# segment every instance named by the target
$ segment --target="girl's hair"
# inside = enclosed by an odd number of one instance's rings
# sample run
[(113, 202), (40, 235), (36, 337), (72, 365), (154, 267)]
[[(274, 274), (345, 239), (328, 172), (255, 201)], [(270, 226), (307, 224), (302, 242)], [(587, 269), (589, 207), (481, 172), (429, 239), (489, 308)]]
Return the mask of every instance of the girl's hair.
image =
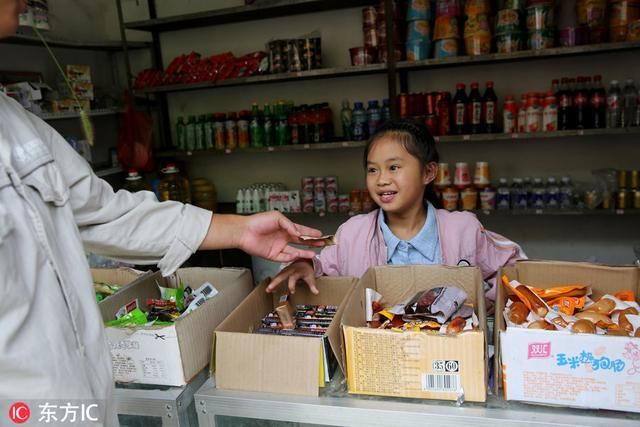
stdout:
[[(367, 142), (364, 153), (364, 166), (366, 171), (369, 152), (373, 144), (381, 138), (391, 138), (401, 143), (408, 153), (419, 160), (421, 164), (425, 167), (431, 162), (439, 163), (439, 156), (435, 146), (435, 141), (426, 126), (421, 123), (411, 119), (399, 119), (385, 122), (371, 137)], [(423, 196), (424, 200), (428, 201), (438, 209), (440, 206), (440, 202), (434, 190), (434, 182), (430, 182), (426, 187)]]

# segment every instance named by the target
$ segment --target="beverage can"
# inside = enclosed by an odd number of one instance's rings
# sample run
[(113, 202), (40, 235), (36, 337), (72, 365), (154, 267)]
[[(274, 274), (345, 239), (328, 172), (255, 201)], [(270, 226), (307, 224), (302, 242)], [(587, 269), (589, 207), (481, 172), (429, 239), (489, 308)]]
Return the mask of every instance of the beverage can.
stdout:
[(337, 193), (338, 186), (337, 185), (337, 178), (332, 176), (325, 178), (326, 186), (326, 191), (329, 192)]
[(326, 184), (325, 177), (314, 177), (314, 191), (317, 193), (323, 193), (326, 189)]
[(340, 194), (338, 197), (339, 208), (338, 208), (340, 213), (348, 213), (350, 209), (350, 196), (347, 194)]
[(456, 163), (456, 167), (454, 179), (454, 186), (461, 189), (470, 186), (471, 182), (468, 165), (465, 161)]
[(306, 192), (312, 192), (314, 188), (314, 178), (312, 177), (303, 177), (302, 182), (302, 190)]

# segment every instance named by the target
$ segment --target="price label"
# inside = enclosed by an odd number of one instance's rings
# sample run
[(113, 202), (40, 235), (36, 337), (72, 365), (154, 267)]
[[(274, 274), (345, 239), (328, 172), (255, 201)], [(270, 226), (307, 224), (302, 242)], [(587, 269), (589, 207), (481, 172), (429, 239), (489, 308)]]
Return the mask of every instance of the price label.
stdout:
[(225, 154), (232, 154), (232, 150), (230, 149), (225, 149)]
[(512, 133), (511, 136), (512, 139), (517, 139), (519, 138), (519, 134), (517, 133)]
[(624, 210), (622, 209), (618, 209), (614, 212), (618, 215), (624, 215)]
[(542, 209), (536, 209), (535, 212), (536, 215), (540, 215), (544, 213), (544, 210)]
[(463, 135), (463, 140), (466, 141), (470, 140), (471, 138), (471, 136), (469, 135)]
[(578, 135), (580, 136), (584, 136), (584, 130), (580, 129), (579, 131), (578, 129)]
[(348, 147), (349, 145), (349, 143), (347, 142), (343, 142), (342, 145), (344, 147)]
[(267, 148), (268, 152), (273, 152), (275, 150), (274, 147), (269, 147)]
[(304, 149), (309, 149), (310, 147), (310, 145), (309, 144), (305, 144), (303, 145)]

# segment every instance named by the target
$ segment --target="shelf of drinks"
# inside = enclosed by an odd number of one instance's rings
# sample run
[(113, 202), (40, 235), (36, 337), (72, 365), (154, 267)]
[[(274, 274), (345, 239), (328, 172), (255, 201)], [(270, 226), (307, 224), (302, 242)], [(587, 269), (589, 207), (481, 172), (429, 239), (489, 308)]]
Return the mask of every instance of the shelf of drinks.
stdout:
[(396, 64), (396, 68), (400, 70), (417, 70), (431, 68), (438, 68), (482, 64), (525, 61), (529, 60), (553, 58), (605, 53), (631, 51), (640, 49), (640, 41), (629, 41), (627, 42), (617, 42), (596, 44), (570, 47), (560, 47), (537, 50), (526, 50), (509, 53), (496, 53), (477, 56), (460, 56), (441, 59), (430, 59), (418, 61), (401, 61)]
[(387, 69), (386, 64), (369, 64), (371, 65), (328, 68), (324, 68), (306, 71), (259, 75), (214, 81), (207, 81), (192, 83), (185, 83), (145, 88), (136, 90), (137, 94), (166, 93), (218, 88), (223, 87), (229, 87), (258, 84), (276, 83), (292, 81), (312, 80), (326, 78), (346, 77), (371, 74), (378, 74), (385, 73)]
[[(40, 116), (40, 118), (47, 121), (79, 118), (80, 116), (79, 112), (72, 111), (72, 112), (49, 113), (45, 113)], [(125, 110), (121, 108), (105, 108), (103, 109), (98, 109), (92, 110), (87, 112), (88, 116), (93, 117), (100, 116), (117, 115), (125, 112)]]
[[(114, 52), (123, 51), (123, 46), (121, 41), (85, 41), (61, 39), (45, 35), (44, 37), (50, 47), (75, 49), (84, 50), (98, 50)], [(43, 46), (42, 41), (32, 29), (28, 27), (20, 27), (17, 34), (0, 40), (0, 44), (26, 45), (33, 46)], [(127, 49), (145, 49), (151, 46), (151, 42), (141, 42), (127, 41)]]
[[(557, 138), (558, 139), (579, 137), (633, 135), (640, 135), (640, 127), (633, 127), (629, 128), (567, 130), (550, 132), (528, 133), (508, 133), (453, 135), (435, 137), (436, 141), (441, 143), (458, 142), (521, 140), (532, 140)], [(159, 151), (155, 153), (156, 157), (163, 158), (192, 158), (204, 156), (211, 156), (230, 155), (238, 153), (259, 153), (328, 150), (363, 148), (367, 141), (339, 141), (322, 143), (275, 146), (255, 148), (253, 147), (233, 149), (217, 150), (171, 151)]]
[(257, 2), (257, 4), (218, 9), (194, 13), (125, 23), (125, 28), (133, 30), (161, 32), (173, 31), (225, 24), (258, 20), (310, 13), (372, 5), (378, 4), (377, 0), (279, 0), (267, 2)]

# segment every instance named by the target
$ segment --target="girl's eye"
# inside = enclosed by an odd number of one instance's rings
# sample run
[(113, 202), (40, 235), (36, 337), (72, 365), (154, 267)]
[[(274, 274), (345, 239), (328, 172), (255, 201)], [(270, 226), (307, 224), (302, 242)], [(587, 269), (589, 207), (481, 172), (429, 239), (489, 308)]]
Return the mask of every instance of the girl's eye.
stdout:
[(392, 165), (390, 168), (390, 170), (394, 171), (399, 169), (401, 167), (398, 165)]
[(376, 169), (374, 168), (368, 168), (367, 171), (368, 174), (372, 174), (376, 172)]

